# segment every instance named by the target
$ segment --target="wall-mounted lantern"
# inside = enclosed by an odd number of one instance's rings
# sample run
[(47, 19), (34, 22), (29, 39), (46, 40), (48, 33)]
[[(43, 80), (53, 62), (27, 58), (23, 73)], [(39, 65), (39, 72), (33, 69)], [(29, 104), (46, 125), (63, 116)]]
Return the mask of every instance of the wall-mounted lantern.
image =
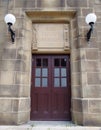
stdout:
[(89, 23), (90, 27), (90, 28), (87, 34), (87, 41), (89, 41), (91, 36), (91, 34), (93, 31), (93, 27), (97, 19), (97, 16), (93, 13), (91, 13), (87, 15), (85, 20), (88, 25)]
[(4, 19), (5, 22), (8, 26), (8, 31), (10, 32), (11, 36), (12, 43), (14, 43), (15, 39), (15, 33), (12, 29), (11, 26), (14, 25), (15, 21), (16, 23), (16, 19), (14, 15), (12, 14), (7, 14)]

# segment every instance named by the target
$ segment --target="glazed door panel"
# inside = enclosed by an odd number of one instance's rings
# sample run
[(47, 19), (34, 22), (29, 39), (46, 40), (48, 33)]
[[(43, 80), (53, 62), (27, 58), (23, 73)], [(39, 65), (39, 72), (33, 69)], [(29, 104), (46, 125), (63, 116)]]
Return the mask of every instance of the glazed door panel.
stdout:
[(69, 56), (63, 56), (59, 55), (61, 56), (53, 56), (52, 59), (52, 86), (51, 85), (52, 89), (52, 118), (57, 120), (61, 119), (59, 120), (70, 120), (70, 98), (71, 100), (70, 95), (70, 75), (69, 60)]
[(32, 67), (32, 78), (31, 97), (31, 120), (70, 120), (70, 99), (71, 101), (70, 94), (70, 76), (69, 59), (69, 55), (65, 56), (66, 55), (55, 56), (57, 55), (47, 55), (49, 56), (42, 55), (38, 55), (34, 56), (33, 54)]
[(51, 109), (49, 108), (51, 108), (50, 104), (51, 100), (50, 89), (51, 91), (50, 85), (50, 81), (49, 79), (50, 75), (50, 71), (49, 73), (50, 69), (49, 61), (48, 58), (50, 57), (44, 56), (34, 56), (32, 62), (32, 80), (31, 97), (31, 119), (34, 120), (34, 119), (36, 120), (43, 119), (43, 116), (46, 120), (49, 116), (50, 118)]

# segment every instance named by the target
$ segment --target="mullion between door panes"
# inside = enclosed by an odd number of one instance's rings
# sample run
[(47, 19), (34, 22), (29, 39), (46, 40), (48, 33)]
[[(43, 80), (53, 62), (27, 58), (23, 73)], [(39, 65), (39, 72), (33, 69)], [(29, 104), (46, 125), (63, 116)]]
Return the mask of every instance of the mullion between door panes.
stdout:
[(55, 87), (59, 88), (60, 86), (60, 59), (59, 58), (55, 58), (54, 61), (54, 87)]
[[(60, 74), (60, 67), (57, 68), (56, 66), (54, 69), (54, 87), (60, 87), (61, 82), (60, 84), (60, 77), (61, 79)], [(56, 73), (56, 71), (57, 71), (57, 72)]]
[(41, 86), (43, 87), (47, 87), (48, 85), (48, 59), (47, 58), (43, 58), (42, 61), (42, 73), (41, 84), (42, 82)]
[(42, 87), (47, 87), (48, 85), (48, 68), (44, 67), (46, 68), (42, 68)]
[(67, 85), (67, 77), (66, 79), (67, 75), (67, 71), (66, 67), (61, 67), (61, 87), (66, 87)]

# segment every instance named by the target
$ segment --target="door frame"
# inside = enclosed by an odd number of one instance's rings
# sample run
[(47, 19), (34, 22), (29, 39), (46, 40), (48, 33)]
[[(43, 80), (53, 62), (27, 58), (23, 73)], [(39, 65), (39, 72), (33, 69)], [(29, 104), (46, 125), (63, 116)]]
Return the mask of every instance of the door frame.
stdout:
[[(67, 10), (60, 12), (62, 11), (53, 10), (55, 11), (38, 11), (30, 10), (26, 10), (26, 19), (29, 23), (30, 20), (30, 25), (31, 27), (33, 23), (70, 23), (70, 29), (71, 27), (70, 34), (70, 49), (68, 52), (67, 50), (62, 52), (42, 52), (34, 51), (31, 46), (32, 46), (32, 42), (31, 41), (30, 46), (29, 50), (30, 49), (32, 54), (51, 54), (49, 53), (54, 54), (70, 54), (70, 57), (73, 57), (74, 53), (73, 51), (75, 51), (76, 54), (76, 45), (78, 44), (78, 42), (74, 42), (74, 38), (72, 34), (73, 34), (73, 29), (76, 29), (75, 24), (75, 22), (74, 22), (76, 19), (76, 12), (78, 12), (74, 9), (72, 10)], [(74, 101), (75, 97), (73, 95), (75, 94), (73, 93), (74, 89), (73, 84), (71, 84), (71, 101)], [(76, 59), (72, 58), (70, 60), (70, 68), (71, 66), (70, 74), (74, 73), (73, 72), (71, 65), (73, 66), (76, 63), (72, 62)], [(71, 115), (73, 121), (74, 119), (74, 107), (75, 106), (71, 105)], [(72, 81), (72, 83), (76, 80), (78, 80), (74, 77), (75, 78), (70, 77)], [(81, 92), (81, 89), (78, 89), (76, 93), (79, 92)], [(31, 75), (31, 71), (30, 71), (30, 75)], [(30, 81), (31, 79), (31, 78), (30, 76)], [(79, 119), (77, 118), (76, 118), (77, 120)], [(77, 44), (75, 45), (73, 44)], [(31, 70), (31, 68), (29, 69)], [(30, 62), (31, 64), (31, 61)]]

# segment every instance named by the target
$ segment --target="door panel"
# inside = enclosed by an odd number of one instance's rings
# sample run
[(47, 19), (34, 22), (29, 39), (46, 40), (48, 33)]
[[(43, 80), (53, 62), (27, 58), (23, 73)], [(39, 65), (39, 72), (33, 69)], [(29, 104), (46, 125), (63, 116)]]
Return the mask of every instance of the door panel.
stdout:
[(71, 101), (70, 94), (70, 74), (69, 59), (69, 55), (58, 55), (60, 56), (54, 55), (46, 55), (48, 56), (42, 55), (38, 55), (34, 56), (33, 54), (32, 71), (32, 78), (31, 97), (31, 120), (70, 120), (71, 116), (70, 115), (70, 105), (71, 107), (70, 99)]
[(65, 55), (63, 56), (59, 55), (61, 56), (56, 56), (52, 57), (52, 71), (53, 69), (52, 78), (53, 82), (52, 83), (52, 117), (58, 120), (58, 119), (65, 120), (70, 120), (70, 87), (69, 72), (70, 71), (69, 66), (69, 56), (65, 56)]
[(32, 81), (31, 96), (31, 119), (34, 120), (34, 119), (37, 120), (37, 119), (39, 120), (43, 119), (43, 116), (46, 120), (50, 115), (50, 90), (49, 81), (50, 83), (49, 78), (49, 61), (47, 57), (45, 56), (36, 56), (33, 58), (32, 65)]

